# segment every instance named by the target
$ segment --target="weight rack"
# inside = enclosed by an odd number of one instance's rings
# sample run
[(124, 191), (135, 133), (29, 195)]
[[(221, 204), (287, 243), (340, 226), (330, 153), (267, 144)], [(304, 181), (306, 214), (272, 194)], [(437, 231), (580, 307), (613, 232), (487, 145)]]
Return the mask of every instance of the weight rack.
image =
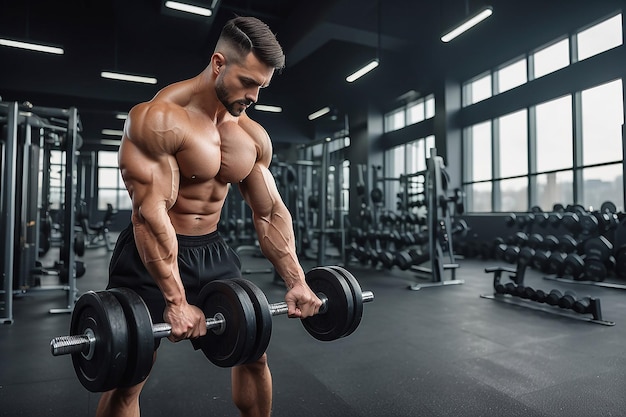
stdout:
[[(509, 267), (496, 266), (485, 268), (485, 273), (494, 273), (493, 285), (495, 292), (491, 295), (480, 294), (481, 298), (488, 299), (504, 303), (511, 304), (564, 317), (607, 326), (614, 326), (616, 322), (604, 320), (602, 316), (600, 299), (596, 298), (589, 298), (589, 308), (583, 313), (577, 313), (572, 310), (556, 305), (548, 307), (544, 302), (537, 300), (533, 300), (531, 296), (524, 292), (526, 287), (524, 287), (523, 278), (519, 279), (516, 275), (517, 269)], [(501, 281), (503, 273), (507, 273), (512, 282), (504, 285)], [(582, 314), (591, 314), (591, 318)], [(509, 286), (510, 290), (506, 290), (506, 286)]]

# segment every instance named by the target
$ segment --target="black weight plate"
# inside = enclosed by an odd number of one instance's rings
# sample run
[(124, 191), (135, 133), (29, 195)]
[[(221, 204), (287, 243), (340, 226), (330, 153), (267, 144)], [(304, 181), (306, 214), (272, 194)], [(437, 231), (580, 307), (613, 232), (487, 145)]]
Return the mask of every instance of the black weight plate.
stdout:
[(219, 313), (224, 317), (225, 321), (224, 331), (220, 334), (213, 329), (207, 331), (206, 335), (198, 339), (201, 348), (206, 357), (214, 364), (221, 367), (232, 367), (243, 363), (251, 354), (256, 339), (256, 318), (250, 297), (246, 293), (238, 284), (229, 280), (215, 280), (204, 286), (199, 295), (199, 305), (208, 319)]
[(601, 206), (600, 212), (605, 213), (610, 213), (612, 214), (617, 213), (617, 208), (615, 204), (613, 202), (609, 201), (605, 201)]
[(256, 334), (255, 343), (250, 356), (246, 358), (245, 363), (251, 363), (257, 361), (266, 351), (270, 341), (272, 330), (272, 317), (267, 299), (264, 293), (254, 284), (251, 281), (243, 279), (232, 279), (244, 289), (250, 298), (253, 306), (256, 318)]
[(74, 307), (70, 325), (70, 335), (82, 335), (92, 331), (95, 338), (93, 349), (87, 354), (82, 352), (72, 354), (72, 361), (77, 376), (81, 384), (91, 392), (103, 392), (115, 388), (120, 382), (126, 368), (128, 353), (128, 332), (124, 312), (120, 304), (114, 296), (106, 291), (98, 292), (89, 291), (83, 294), (77, 301)]
[(352, 322), (349, 326), (344, 335), (345, 337), (353, 333), (359, 325), (361, 321), (363, 312), (363, 299), (362, 290), (358, 281), (350, 272), (343, 268), (339, 266), (331, 266), (330, 268), (339, 273), (345, 278), (352, 291), (354, 303), (354, 317)]
[(613, 245), (606, 237), (602, 236), (598, 236), (587, 240), (584, 245), (584, 252), (587, 258), (591, 258), (603, 261), (607, 260), (611, 254), (613, 250)]
[(306, 275), (306, 282), (314, 293), (322, 293), (327, 299), (327, 312), (315, 315), (302, 320), (303, 325), (309, 334), (318, 340), (325, 341), (330, 341), (335, 340), (344, 336), (348, 327), (352, 324), (354, 316), (354, 304), (352, 291), (345, 280), (341, 275), (329, 268), (323, 267), (317, 267), (310, 270)]
[(117, 299), (122, 307), (126, 318), (129, 339), (128, 358), (126, 370), (119, 384), (120, 387), (131, 387), (145, 380), (148, 376), (152, 368), (155, 343), (154, 334), (152, 330), (152, 320), (149, 311), (142, 298), (135, 292), (127, 288), (114, 288), (109, 290)]

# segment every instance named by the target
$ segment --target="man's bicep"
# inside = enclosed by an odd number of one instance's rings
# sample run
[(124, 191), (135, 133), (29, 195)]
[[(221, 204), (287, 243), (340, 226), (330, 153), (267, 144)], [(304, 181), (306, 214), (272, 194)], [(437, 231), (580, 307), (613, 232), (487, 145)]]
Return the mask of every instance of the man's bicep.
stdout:
[(147, 209), (146, 205), (150, 206), (165, 203), (169, 208), (175, 201), (178, 191), (178, 168), (173, 157), (166, 155), (150, 155), (130, 141), (125, 141), (120, 148), (120, 171), (131, 198), (134, 210)]
[(262, 217), (266, 217), (270, 216), (278, 204), (283, 204), (274, 179), (268, 168), (262, 165), (257, 163), (252, 170), (246, 179), (239, 184), (242, 195), (256, 216)]

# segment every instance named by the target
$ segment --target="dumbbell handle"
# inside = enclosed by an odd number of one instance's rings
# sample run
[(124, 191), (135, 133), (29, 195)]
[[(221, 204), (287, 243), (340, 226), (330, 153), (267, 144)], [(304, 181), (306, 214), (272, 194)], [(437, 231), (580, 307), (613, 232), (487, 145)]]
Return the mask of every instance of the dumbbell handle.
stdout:
[[(92, 332), (86, 332), (85, 334), (79, 335), (62, 336), (52, 339), (50, 344), (52, 356), (58, 356), (76, 353), (82, 353), (87, 356), (92, 355), (96, 339)], [(206, 319), (206, 326), (207, 330), (212, 330), (219, 335), (225, 330), (226, 322), (225, 318), (219, 312), (213, 317)], [(172, 328), (170, 323), (157, 323), (152, 325), (152, 331), (155, 339), (158, 339), (170, 336)], [(269, 304), (269, 309), (272, 316), (287, 314), (288, 310), (288, 306), (286, 302), (278, 302), (280, 303)], [(316, 294), (323, 303), (318, 314), (324, 314), (327, 310), (328, 297), (321, 293)], [(362, 291), (362, 302), (370, 302), (375, 298), (372, 291)]]

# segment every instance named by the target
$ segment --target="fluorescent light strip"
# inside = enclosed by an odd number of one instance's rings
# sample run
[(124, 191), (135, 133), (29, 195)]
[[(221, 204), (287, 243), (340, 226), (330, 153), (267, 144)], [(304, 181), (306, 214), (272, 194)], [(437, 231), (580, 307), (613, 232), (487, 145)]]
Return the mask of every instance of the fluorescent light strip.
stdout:
[(118, 73), (103, 71), (101, 73), (101, 77), (106, 78), (118, 80), (136, 82), (140, 83), (155, 84), (157, 83), (157, 79), (152, 77), (147, 77)]
[(375, 68), (379, 65), (379, 63), (378, 59), (375, 59), (367, 64), (363, 67), (347, 77), (346, 76), (346, 81), (348, 82), (352, 82), (356, 80), (361, 77)]
[(120, 136), (120, 138), (123, 134), (123, 130), (107, 129), (102, 129), (101, 133), (104, 135), (116, 136)]
[(492, 15), (493, 11), (491, 7), (487, 5), (487, 7), (483, 9), (477, 14), (462, 23), (458, 26), (447, 33), (440, 38), (444, 42), (448, 42), (455, 38), (476, 25), (487, 18)]
[(115, 119), (126, 120), (128, 116), (128, 114), (126, 113), (117, 113), (115, 117), (117, 118)]
[(259, 104), (255, 104), (253, 108), (259, 111), (269, 112), (278, 113), (282, 112), (282, 108), (278, 106), (267, 105)]
[(212, 15), (212, 11), (209, 9), (197, 6), (179, 2), (173, 1), (165, 1), (165, 7), (176, 10), (190, 13), (209, 17)]
[(100, 141), (99, 139), (99, 143), (103, 145), (118, 146), (120, 145), (120, 141), (118, 140), (105, 139), (101, 139)]
[(53, 47), (39, 44), (29, 43), (0, 38), (0, 45), (5, 46), (18, 48), (41, 52), (63, 55), (65, 51), (61, 48), (57, 47)]
[(315, 112), (308, 115), (308, 120), (313, 120), (322, 116), (330, 112), (330, 107), (327, 106)]

